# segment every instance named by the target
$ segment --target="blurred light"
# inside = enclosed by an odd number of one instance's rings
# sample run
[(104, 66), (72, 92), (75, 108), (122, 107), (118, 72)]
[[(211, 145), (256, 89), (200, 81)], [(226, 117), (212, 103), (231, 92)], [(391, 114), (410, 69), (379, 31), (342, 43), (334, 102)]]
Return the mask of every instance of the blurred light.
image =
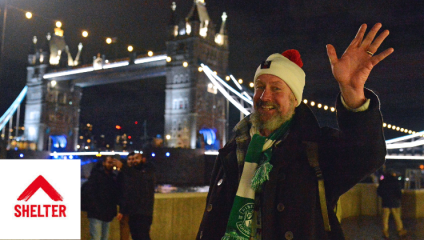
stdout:
[(406, 181), (409, 181), (409, 178), (405, 178)]
[(170, 155), (169, 151), (168, 153), (167, 151), (165, 155), (167, 156), (165, 157), (167, 157), (171, 156)]
[(393, 125), (389, 124), (387, 126), (388, 128), (392, 128), (390, 127)]
[(87, 139), (87, 143), (90, 143), (91, 141), (91, 139)]
[(77, 149), (80, 149), (81, 146), (79, 145), (77, 145)]
[(32, 13), (30, 12), (26, 12), (26, 14), (25, 15), (27, 19), (31, 19), (32, 17)]
[(388, 125), (385, 123), (383, 123), (383, 127), (386, 127)]
[(82, 140), (83, 138), (83, 136), (78, 137)]
[(183, 62), (183, 67), (188, 67), (188, 62)]
[(118, 168), (115, 166), (113, 166), (113, 170), (116, 170)]
[(225, 79), (227, 81), (229, 81), (231, 79), (230, 76), (226, 76)]
[(324, 110), (328, 110), (328, 106), (326, 104), (324, 107)]
[(96, 157), (101, 157), (102, 156), (99, 152), (98, 154), (97, 152)]
[(309, 100), (305, 99), (302, 101), (306, 104), (309, 102), (307, 101)]
[(424, 165), (420, 165), (419, 168), (422, 170), (424, 170)]
[(396, 130), (399, 131), (400, 129), (400, 127), (396, 127)]
[(168, 56), (166, 58), (166, 62), (171, 62), (172, 60), (172, 58)]
[(170, 136), (169, 134), (164, 137), (168, 140), (172, 139), (171, 138), (171, 134)]
[(323, 105), (319, 103), (317, 106), (319, 108), (323, 107), (321, 106)]
[(61, 28), (62, 27), (62, 23), (59, 21), (56, 22), (56, 27)]
[(241, 80), (240, 78), (238, 81), (239, 84), (242, 84), (243, 82), (242, 78)]
[(216, 75), (217, 75), (217, 71), (213, 71), (213, 74)]
[(134, 50), (133, 46), (131, 45), (130, 44), (127, 48), (128, 51), (131, 52)]
[(153, 157), (155, 157), (155, 153), (152, 152), (151, 155)]
[(402, 178), (400, 175), (398, 178), (399, 182)]
[(392, 125), (392, 129), (395, 130), (396, 128), (396, 126), (394, 125)]
[(88, 32), (87, 31), (84, 31), (83, 30), (82, 35), (84, 38), (88, 37)]
[(408, 133), (411, 134), (412, 134), (412, 130), (409, 130)]
[(129, 136), (128, 135), (128, 139), (131, 139), (133, 137)]
[(153, 51), (148, 51), (148, 56), (151, 57), (153, 56)]
[(138, 121), (135, 121), (136, 126), (138, 123)]
[(85, 146), (85, 149), (88, 149), (88, 146)]
[(404, 128), (401, 128), (400, 131), (403, 132), (404, 132)]
[(69, 159), (73, 159), (73, 156), (71, 155), (70, 154)]
[(313, 101), (311, 101), (310, 105), (313, 106), (315, 105), (315, 102)]
[(198, 71), (201, 72), (203, 71), (203, 68), (202, 67), (198, 67)]
[(51, 87), (55, 87), (57, 83), (55, 80), (53, 80), (50, 82), (51, 86)]
[(109, 36), (107, 39), (106, 37), (106, 42), (107, 44), (111, 44), (112, 42), (112, 40)]
[(19, 158), (23, 158), (24, 156), (24, 154), (22, 152), (19, 156), (21, 157)]
[(212, 88), (213, 86), (212, 82), (211, 84), (210, 82), (208, 85), (208, 88)]
[(250, 82), (249, 85), (249, 87), (253, 88), (254, 87), (254, 83), (252, 82)]
[(120, 130), (121, 128), (121, 126), (120, 125), (116, 125), (116, 129)]
[(331, 112), (334, 112), (336, 110), (334, 109), (336, 108), (332, 107), (330, 108)]

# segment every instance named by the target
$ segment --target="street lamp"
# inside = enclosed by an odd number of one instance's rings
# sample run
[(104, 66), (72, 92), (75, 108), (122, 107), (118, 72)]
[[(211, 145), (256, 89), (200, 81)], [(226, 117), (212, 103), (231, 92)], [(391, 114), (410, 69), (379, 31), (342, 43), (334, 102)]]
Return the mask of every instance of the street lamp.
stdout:
[(32, 13), (30, 12), (26, 12), (26, 14), (25, 15), (27, 19), (31, 19), (32, 17)]
[(82, 33), (82, 35), (84, 38), (88, 37), (88, 32), (84, 30)]
[(134, 49), (132, 45), (129, 45), (127, 48), (128, 52), (132, 52)]

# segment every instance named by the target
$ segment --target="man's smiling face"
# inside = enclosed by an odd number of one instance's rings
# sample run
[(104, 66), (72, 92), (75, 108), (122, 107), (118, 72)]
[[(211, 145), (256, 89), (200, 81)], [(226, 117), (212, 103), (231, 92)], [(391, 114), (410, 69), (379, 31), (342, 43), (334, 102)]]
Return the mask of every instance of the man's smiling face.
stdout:
[(251, 118), (253, 124), (260, 129), (265, 129), (273, 131), (283, 124), (285, 122), (291, 118), (294, 113), (295, 106), (297, 106), (297, 101), (289, 86), (281, 79), (273, 75), (267, 74), (263, 74), (256, 79), (255, 86), (255, 90), (253, 98), (254, 106), (254, 111)]

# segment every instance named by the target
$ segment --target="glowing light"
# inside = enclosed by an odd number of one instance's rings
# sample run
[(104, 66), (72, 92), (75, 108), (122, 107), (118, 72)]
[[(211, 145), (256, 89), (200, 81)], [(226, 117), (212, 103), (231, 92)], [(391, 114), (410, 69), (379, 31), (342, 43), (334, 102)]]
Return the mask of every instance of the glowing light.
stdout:
[(108, 37), (107, 39), (106, 37), (106, 42), (107, 44), (111, 44), (112, 42), (112, 38)]
[(80, 149), (81, 146), (79, 145), (77, 145), (77, 149)]
[(412, 134), (412, 130), (409, 130), (408, 133), (411, 134)]
[(328, 106), (326, 104), (324, 107), (324, 110), (328, 110)]
[(167, 157), (171, 156), (170, 155), (169, 151), (168, 153), (167, 151), (165, 155), (167, 156), (165, 157)]
[(88, 37), (88, 31), (84, 31), (83, 30), (82, 35), (84, 38)]
[(319, 103), (317, 106), (319, 108), (323, 107), (321, 106), (323, 105)]
[(128, 139), (131, 139), (133, 137), (129, 136), (128, 135)]
[(230, 77), (233, 81), (235, 85), (240, 89), (238, 90), (242, 90), (242, 88), (240, 84), (238, 82), (233, 75), (230, 75)]
[(383, 127), (386, 127), (388, 125), (385, 123), (383, 123)]
[(156, 155), (153, 151), (151, 154), (152, 157), (155, 157)]
[(171, 62), (172, 60), (172, 58), (168, 56), (166, 58), (166, 62)]
[(24, 156), (24, 154), (22, 152), (19, 156), (21, 157), (19, 158), (23, 158)]
[(399, 131), (400, 129), (400, 127), (396, 127), (396, 130)]
[(153, 51), (148, 51), (148, 56), (151, 57), (153, 56)]
[(169, 134), (164, 137), (168, 140), (172, 139), (171, 138), (171, 134), (170, 136)]
[(120, 130), (121, 128), (121, 126), (120, 125), (116, 125), (116, 129)]
[(188, 62), (183, 62), (183, 67), (188, 67)]
[(132, 45), (129, 45), (127, 48), (128, 52), (132, 52), (134, 49)]
[(389, 124), (387, 126), (388, 128), (392, 128), (390, 127), (393, 125)]
[(198, 71), (201, 72), (203, 71), (203, 68), (202, 67), (198, 67)]
[(313, 106), (315, 106), (315, 102), (313, 101), (311, 101), (310, 105)]
[(243, 82), (242, 78), (241, 80), (240, 78), (238, 81), (239, 84), (242, 84)]
[(91, 139), (87, 139), (87, 143), (91, 143)]
[(56, 27), (59, 28), (61, 28), (62, 27), (62, 23), (59, 21), (56, 22)]
[(96, 154), (96, 157), (101, 157), (102, 156), (100, 152)]
[(135, 121), (136, 126), (138, 123), (138, 121)]
[(334, 109), (336, 108), (332, 107), (330, 108), (331, 112), (334, 112), (336, 110)]
[(254, 84), (255, 83), (251, 82), (249, 83), (249, 87), (254, 88)]
[(231, 79), (230, 76), (226, 76), (225, 79), (227, 81), (229, 81)]
[(208, 85), (208, 88), (212, 88), (213, 86), (212, 82), (211, 84), (210, 82)]
[(27, 19), (31, 19), (32, 17), (32, 13), (30, 12), (26, 12), (26, 14), (25, 15)]
[(309, 102), (307, 101), (309, 100), (305, 99), (302, 101), (306, 104)]

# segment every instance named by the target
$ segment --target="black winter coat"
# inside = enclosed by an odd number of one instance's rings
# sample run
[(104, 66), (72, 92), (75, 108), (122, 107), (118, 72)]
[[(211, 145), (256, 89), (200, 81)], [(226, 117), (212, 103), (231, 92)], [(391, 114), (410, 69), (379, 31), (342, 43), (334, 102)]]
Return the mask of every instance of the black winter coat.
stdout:
[(81, 209), (87, 211), (88, 218), (95, 218), (104, 221), (109, 222), (113, 220), (117, 213), (118, 197), (118, 188), (117, 183), (115, 177), (113, 173), (107, 174), (101, 164), (97, 164), (92, 170), (88, 181), (83, 184), (81, 196), (83, 204), (85, 209)]
[[(261, 195), (262, 235), (262, 240), (292, 239), (306, 240), (345, 239), (341, 227), (333, 210), (339, 197), (366, 176), (376, 171), (385, 161), (386, 152), (382, 126), (382, 120), (378, 98), (370, 91), (366, 90), (366, 97), (371, 99), (369, 109), (363, 112), (354, 113), (345, 109), (341, 103), (339, 95), (337, 102), (337, 114), (340, 130), (328, 128), (320, 128), (311, 110), (303, 103), (296, 109), (293, 124), (286, 138), (279, 144), (273, 147), (273, 153), (271, 161), (273, 168), (269, 176), (269, 180), (263, 184)], [(243, 167), (237, 165), (236, 151), (237, 143), (233, 139), (219, 152), (212, 175), (210, 189), (204, 214), (196, 240), (219, 240), (224, 235), (227, 223), (239, 182)], [(319, 147), (319, 161), (324, 177), (331, 232), (327, 233), (324, 228), (318, 195), (317, 178), (307, 159), (302, 141), (317, 142)]]
[(152, 163), (148, 162), (147, 163), (138, 165), (130, 168), (125, 163), (121, 170), (119, 181), (119, 185), (121, 186), (120, 203), (120, 212), (124, 214), (137, 215), (153, 216), (154, 195), (155, 189), (155, 169)]
[(390, 175), (386, 175), (384, 179), (380, 181), (377, 191), (378, 195), (382, 198), (382, 207), (385, 208), (399, 208), (401, 205), (401, 199), (402, 195), (400, 183), (396, 177)]

